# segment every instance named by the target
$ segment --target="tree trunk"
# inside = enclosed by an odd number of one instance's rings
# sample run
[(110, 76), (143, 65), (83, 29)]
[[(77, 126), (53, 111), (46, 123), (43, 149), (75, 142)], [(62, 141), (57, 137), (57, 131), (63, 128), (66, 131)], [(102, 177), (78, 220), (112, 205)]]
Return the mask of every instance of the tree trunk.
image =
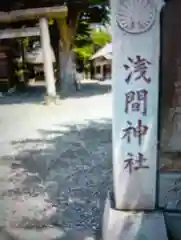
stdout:
[(80, 15), (80, 10), (74, 9), (69, 9), (69, 11), (68, 18), (57, 22), (59, 27), (61, 43), (60, 64), (60, 68), (61, 88), (61, 93), (64, 97), (65, 96), (69, 95), (72, 91), (73, 90), (77, 90), (75, 89), (74, 78), (74, 65), (72, 48), (76, 32), (78, 20)]
[(60, 70), (61, 88), (61, 93), (64, 95), (70, 94), (75, 88), (74, 87), (74, 69), (73, 58), (73, 54), (71, 50), (69, 51), (61, 51), (60, 56)]

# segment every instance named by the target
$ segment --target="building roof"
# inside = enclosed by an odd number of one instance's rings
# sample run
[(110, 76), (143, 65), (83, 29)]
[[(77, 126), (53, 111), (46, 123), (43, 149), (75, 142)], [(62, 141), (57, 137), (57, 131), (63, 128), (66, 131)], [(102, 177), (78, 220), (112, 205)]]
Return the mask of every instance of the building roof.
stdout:
[(96, 52), (90, 59), (91, 60), (95, 60), (96, 58), (103, 57), (109, 60), (110, 59), (112, 59), (112, 43), (108, 43), (110, 44), (107, 44)]

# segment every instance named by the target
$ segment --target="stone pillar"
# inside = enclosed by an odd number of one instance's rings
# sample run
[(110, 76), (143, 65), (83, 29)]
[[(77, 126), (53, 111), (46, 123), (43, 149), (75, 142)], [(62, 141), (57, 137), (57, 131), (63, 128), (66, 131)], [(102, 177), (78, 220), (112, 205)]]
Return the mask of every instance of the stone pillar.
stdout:
[(51, 49), (49, 31), (48, 26), (48, 22), (46, 18), (41, 18), (40, 21), (41, 40), (42, 52), (43, 52), (44, 66), (45, 77), (47, 92), (48, 97), (53, 97), (53, 99), (56, 95), (55, 81), (53, 67), (53, 59), (51, 58), (52, 54)]
[[(164, 3), (163, 0), (111, 0), (112, 20), (112, 37), (113, 51), (112, 74), (113, 102), (113, 179), (114, 189), (113, 198), (108, 198), (104, 213), (103, 228), (103, 240), (119, 240), (123, 239), (138, 240), (167, 239), (163, 214), (156, 212), (157, 158), (158, 115), (159, 75), (160, 37), (160, 12)], [(149, 213), (144, 212), (149, 209)]]
[(155, 209), (156, 189), (157, 155), (157, 141), (158, 105), (159, 83), (159, 67), (160, 45), (160, 11), (163, 5), (163, 0), (112, 0), (113, 58), (113, 152), (114, 182), (114, 190), (116, 206), (119, 209)]

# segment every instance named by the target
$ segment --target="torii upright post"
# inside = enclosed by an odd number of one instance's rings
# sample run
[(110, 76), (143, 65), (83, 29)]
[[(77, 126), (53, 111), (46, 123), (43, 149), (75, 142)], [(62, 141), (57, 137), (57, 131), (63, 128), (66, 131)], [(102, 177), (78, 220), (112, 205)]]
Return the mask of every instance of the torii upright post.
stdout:
[(111, 0), (112, 18), (113, 50), (112, 82), (113, 90), (113, 160), (114, 200), (112, 205), (110, 200), (107, 201), (104, 215), (103, 230), (103, 240), (148, 240), (159, 239), (166, 240), (167, 236), (163, 214), (156, 211), (156, 193), (157, 171), (157, 147), (158, 125), (158, 106), (159, 84), (159, 68), (160, 46), (160, 12), (164, 4), (163, 0)]
[(41, 41), (42, 49), (44, 64), (45, 80), (46, 82), (47, 96), (51, 98), (55, 98), (56, 96), (55, 80), (54, 76), (53, 63), (51, 48), (49, 31), (48, 26), (48, 22), (46, 18), (40, 18), (39, 24), (40, 22)]

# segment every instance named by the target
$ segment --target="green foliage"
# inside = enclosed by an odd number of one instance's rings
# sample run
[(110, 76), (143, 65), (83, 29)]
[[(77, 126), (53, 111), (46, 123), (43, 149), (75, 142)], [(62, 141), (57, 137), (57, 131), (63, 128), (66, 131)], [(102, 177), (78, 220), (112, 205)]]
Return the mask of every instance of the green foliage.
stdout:
[[(111, 42), (111, 36), (107, 31), (101, 30), (100, 31), (94, 30), (90, 30), (88, 27), (87, 31), (87, 35), (80, 35), (82, 34), (77, 35), (74, 48), (73, 49), (73, 50), (76, 54), (78, 58), (79, 59), (84, 61), (84, 65), (85, 64), (97, 49), (104, 46), (106, 44), (110, 42)], [(81, 40), (84, 39), (84, 41)]]
[[(83, 10), (84, 11), (81, 11), (80, 19), (78, 24), (77, 33), (75, 38), (73, 51), (76, 53), (77, 58), (84, 61), (84, 64), (88, 61), (92, 54), (99, 48), (111, 41), (111, 37), (109, 33), (106, 31), (102, 30), (98, 31), (94, 29), (92, 30), (90, 26), (91, 23), (102, 23), (103, 25), (108, 23), (109, 21), (109, 14), (108, 1), (106, 0), (87, 0), (87, 2), (88, 3), (84, 5)], [(86, 2), (85, 0), (81, 0), (83, 1), (78, 1), (81, 2)]]
[(85, 21), (79, 21), (78, 25), (77, 32), (75, 39), (74, 44), (76, 47), (81, 47), (88, 44), (92, 43), (92, 41), (90, 37), (90, 31), (91, 33), (90, 27), (88, 22), (84, 20)]
[(101, 47), (105, 45), (106, 44), (111, 42), (111, 35), (106, 31), (101, 30), (97, 31), (96, 30), (92, 30), (91, 33), (91, 37), (94, 45), (99, 46), (97, 47)]
[[(87, 10), (88, 21), (91, 23), (101, 23), (105, 25), (106, 24), (110, 21), (109, 14), (110, 16), (110, 12), (107, 4), (101, 4), (97, 3), (99, 4), (92, 5), (91, 4)], [(98, 2), (100, 2), (99, 0)]]
[(81, 47), (75, 47), (73, 50), (78, 56), (80, 59), (85, 61), (85, 60), (89, 59), (92, 54), (93, 54), (94, 50), (93, 45), (91, 44), (87, 45), (85, 45)]

